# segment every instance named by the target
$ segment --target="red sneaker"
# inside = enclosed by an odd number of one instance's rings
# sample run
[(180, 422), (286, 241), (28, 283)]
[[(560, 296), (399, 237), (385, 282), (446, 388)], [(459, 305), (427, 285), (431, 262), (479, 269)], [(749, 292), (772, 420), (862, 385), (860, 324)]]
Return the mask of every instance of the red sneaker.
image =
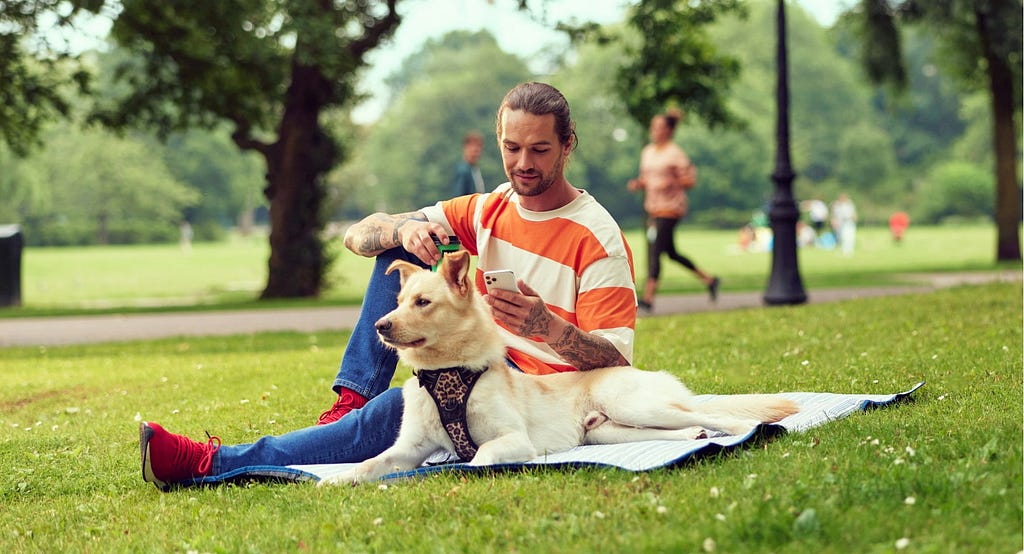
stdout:
[(182, 435), (171, 434), (155, 423), (144, 422), (140, 423), (140, 443), (143, 480), (153, 483), (162, 490), (168, 490), (171, 484), (208, 475), (211, 470), (213, 454), (220, 448), (221, 442), (219, 437), (210, 437), (207, 444), (196, 442)]
[(340, 419), (350, 411), (361, 408), (367, 403), (367, 399), (359, 394), (346, 388), (342, 388), (341, 392), (335, 402), (330, 409), (322, 413), (319, 417), (317, 425), (323, 425), (331, 423)]

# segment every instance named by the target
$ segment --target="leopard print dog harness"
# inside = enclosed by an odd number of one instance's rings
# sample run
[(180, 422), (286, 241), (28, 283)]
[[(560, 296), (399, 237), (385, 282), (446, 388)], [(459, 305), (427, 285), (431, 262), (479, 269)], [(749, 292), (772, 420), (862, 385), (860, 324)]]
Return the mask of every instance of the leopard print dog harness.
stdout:
[(419, 383), (428, 393), (436, 404), (442, 425), (453, 443), (456, 453), (462, 461), (470, 461), (479, 449), (470, 436), (467, 420), (467, 406), (469, 397), (472, 390), (483, 371), (462, 367), (452, 367), (433, 370), (420, 370), (416, 372)]

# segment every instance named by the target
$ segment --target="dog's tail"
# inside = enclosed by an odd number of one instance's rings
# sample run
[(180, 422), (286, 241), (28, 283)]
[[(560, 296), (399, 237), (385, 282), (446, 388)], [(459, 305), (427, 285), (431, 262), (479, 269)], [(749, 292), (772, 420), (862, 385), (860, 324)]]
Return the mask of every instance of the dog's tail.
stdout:
[(699, 405), (698, 410), (705, 412), (726, 415), (742, 419), (751, 419), (766, 423), (774, 423), (799, 412), (800, 408), (795, 402), (775, 395), (759, 394), (744, 394), (740, 395), (731, 395), (714, 399)]

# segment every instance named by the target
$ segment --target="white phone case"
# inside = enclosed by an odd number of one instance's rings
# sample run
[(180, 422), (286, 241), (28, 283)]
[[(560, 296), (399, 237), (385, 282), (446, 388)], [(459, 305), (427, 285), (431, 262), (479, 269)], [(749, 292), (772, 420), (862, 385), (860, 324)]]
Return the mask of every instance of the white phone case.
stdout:
[(512, 270), (495, 270), (484, 272), (485, 287), (489, 294), (495, 288), (519, 293), (516, 276)]

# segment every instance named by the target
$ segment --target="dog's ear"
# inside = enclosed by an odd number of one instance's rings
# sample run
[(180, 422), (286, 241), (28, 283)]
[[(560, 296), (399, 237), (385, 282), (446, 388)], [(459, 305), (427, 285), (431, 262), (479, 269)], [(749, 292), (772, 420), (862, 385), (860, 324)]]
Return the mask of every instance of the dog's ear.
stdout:
[(462, 250), (445, 254), (438, 270), (452, 289), (462, 296), (468, 295), (471, 291), (471, 285), (468, 278), (470, 255), (468, 251)]
[(400, 273), (400, 282), (404, 285), (409, 275), (416, 271), (422, 271), (424, 269), (412, 263), (401, 260), (397, 260), (392, 262), (387, 269), (385, 274), (388, 275), (397, 269)]

